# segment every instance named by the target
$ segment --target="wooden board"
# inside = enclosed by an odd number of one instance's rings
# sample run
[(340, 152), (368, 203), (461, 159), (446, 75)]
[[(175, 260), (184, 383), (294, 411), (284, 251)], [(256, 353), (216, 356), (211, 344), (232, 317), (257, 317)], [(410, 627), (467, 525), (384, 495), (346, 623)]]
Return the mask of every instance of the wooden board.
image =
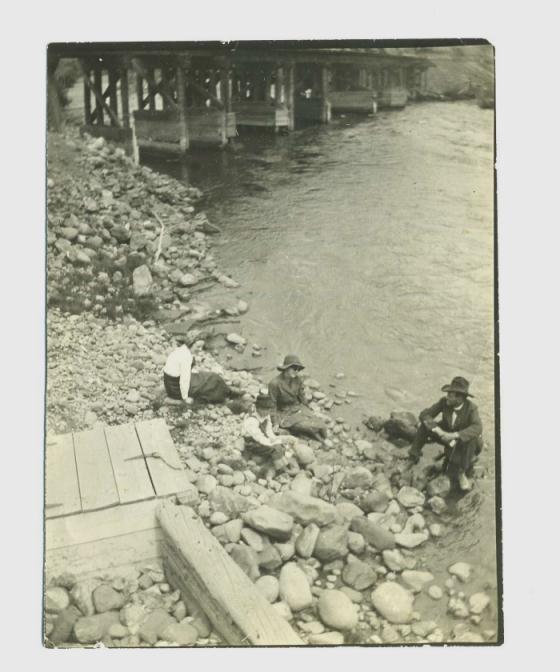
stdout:
[(120, 503), (124, 504), (147, 499), (155, 497), (155, 492), (152, 484), (139, 440), (134, 425), (130, 424), (105, 427), (105, 435), (114, 473)]
[[(156, 494), (159, 497), (184, 491), (190, 487), (190, 483), (187, 478), (170, 434), (164, 420), (160, 419), (155, 419), (136, 424), (136, 429)], [(160, 455), (162, 459), (149, 456), (152, 452)]]
[(48, 519), (45, 526), (45, 547), (47, 551), (51, 550), (115, 537), (139, 531), (151, 529), (158, 526), (156, 515), (157, 500), (153, 499), (140, 502), (95, 511), (91, 511), (74, 516), (67, 516), (60, 518)]
[(74, 434), (74, 445), (79, 484), (83, 511), (90, 511), (105, 508), (119, 503), (119, 497), (107, 446), (103, 426), (99, 425), (92, 430), (81, 432)]
[(64, 516), (81, 512), (82, 508), (74, 451), (73, 436), (70, 434), (50, 438), (46, 439), (46, 449), (45, 498), (46, 502), (45, 517), (50, 518), (60, 516)]
[(167, 577), (172, 586), (181, 590), (186, 601), (193, 600), (203, 609), (215, 629), (230, 645), (303, 645), (302, 641), (287, 622), (269, 603), (244, 572), (230, 557), (192, 509), (164, 500), (158, 506), (157, 515), (163, 534), (163, 559)]

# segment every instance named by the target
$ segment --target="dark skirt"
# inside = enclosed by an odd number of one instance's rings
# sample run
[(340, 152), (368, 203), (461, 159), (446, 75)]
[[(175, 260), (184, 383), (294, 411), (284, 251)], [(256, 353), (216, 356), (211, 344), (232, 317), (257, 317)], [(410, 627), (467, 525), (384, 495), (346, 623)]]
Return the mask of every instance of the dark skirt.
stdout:
[[(223, 403), (229, 396), (230, 390), (226, 383), (218, 374), (211, 372), (202, 372), (198, 373), (192, 373), (189, 390), (189, 396), (195, 400), (206, 403)], [(181, 400), (180, 378), (171, 376), (164, 372), (164, 386), (167, 394), (170, 398)]]

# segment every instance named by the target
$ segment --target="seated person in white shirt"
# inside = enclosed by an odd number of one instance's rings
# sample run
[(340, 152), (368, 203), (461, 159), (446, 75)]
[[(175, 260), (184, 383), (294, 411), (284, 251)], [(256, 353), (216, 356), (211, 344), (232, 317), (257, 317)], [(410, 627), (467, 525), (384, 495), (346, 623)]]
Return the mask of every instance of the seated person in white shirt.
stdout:
[(286, 468), (290, 471), (298, 467), (292, 457), (291, 451), (287, 450), (284, 444), (292, 444), (295, 438), (291, 436), (279, 436), (274, 433), (270, 413), (274, 408), (274, 404), (270, 397), (263, 395), (259, 395), (256, 400), (254, 413), (245, 418), (242, 428), (246, 449), (253, 454), (265, 459), (269, 464), (266, 474), (267, 479), (271, 477), (277, 472)]
[(188, 346), (183, 343), (169, 354), (163, 370), (164, 385), (167, 396), (173, 399), (182, 400), (189, 404), (194, 400), (204, 403), (222, 403), (228, 399), (242, 396), (243, 392), (229, 387), (219, 374), (207, 371), (197, 372), (192, 371), (195, 360)]

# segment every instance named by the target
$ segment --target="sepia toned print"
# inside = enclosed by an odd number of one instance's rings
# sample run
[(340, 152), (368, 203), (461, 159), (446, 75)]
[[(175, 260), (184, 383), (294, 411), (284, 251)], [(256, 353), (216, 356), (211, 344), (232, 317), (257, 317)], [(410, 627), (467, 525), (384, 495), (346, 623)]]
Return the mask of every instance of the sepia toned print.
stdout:
[(48, 647), (135, 647), (463, 645), (502, 644), (497, 335), (494, 198), (494, 51), (485, 40), (415, 44), (375, 42), (57, 43), (48, 47), (47, 322), (47, 429), (45, 439), (44, 645)]

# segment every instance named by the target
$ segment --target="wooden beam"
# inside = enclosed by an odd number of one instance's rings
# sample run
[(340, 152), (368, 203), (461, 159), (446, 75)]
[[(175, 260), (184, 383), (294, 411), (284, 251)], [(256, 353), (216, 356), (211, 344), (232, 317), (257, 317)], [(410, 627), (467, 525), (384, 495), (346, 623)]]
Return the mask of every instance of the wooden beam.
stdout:
[(208, 90), (198, 83), (192, 80), (189, 81), (190, 86), (200, 93), (205, 99), (209, 99), (220, 109), (224, 109), (224, 104), (215, 96), (211, 94)]
[[(84, 104), (84, 110), (85, 124), (88, 125), (92, 123), (91, 96), (91, 91), (84, 78), (83, 86)], [(89, 79), (89, 68), (86, 70)]]
[[(109, 99), (109, 104), (114, 114), (114, 117), (118, 119), (118, 103), (117, 88), (117, 84), (119, 77), (118, 73), (114, 67), (110, 67), (108, 70), (108, 74), (109, 82), (107, 92)], [(112, 125), (116, 125), (113, 122)]]
[(148, 82), (149, 90), (150, 110), (155, 110), (155, 97), (156, 93), (160, 93), (171, 109), (177, 110), (178, 106), (171, 94), (163, 82), (156, 84), (153, 73), (153, 68), (148, 71), (143, 66), (141, 62), (138, 58), (133, 58), (131, 62), (134, 69), (140, 75)]
[(221, 68), (220, 71), (221, 99), (223, 103), (226, 112), (231, 112), (231, 105), (232, 95), (230, 77), (230, 70), (227, 68)]
[(180, 139), (179, 141), (181, 152), (186, 152), (189, 147), (189, 138), (187, 118), (186, 84), (185, 69), (183, 65), (178, 65), (176, 71), (176, 81), (180, 127)]
[(129, 95), (128, 69), (126, 65), (123, 65), (121, 72), (121, 105), (122, 109), (123, 125), (125, 129), (130, 127)]
[(72, 434), (66, 434), (46, 439), (45, 491), (45, 500), (46, 508), (45, 515), (47, 519), (59, 516), (68, 516), (82, 511), (80, 495)]
[(293, 131), (295, 128), (295, 96), (294, 92), (295, 84), (294, 82), (295, 78), (295, 66), (291, 64), (287, 66), (286, 96), (286, 101), (288, 106), (289, 118), (289, 130)]
[(171, 585), (181, 591), (187, 603), (195, 602), (207, 615), (214, 629), (230, 645), (304, 645), (302, 641), (288, 623), (270, 604), (240, 567), (234, 562), (192, 509), (165, 500), (158, 506), (157, 515), (163, 534), (163, 553), (164, 569)]
[(85, 84), (94, 95), (96, 100), (96, 104), (95, 113), (97, 122), (103, 124), (104, 119), (103, 114), (103, 110), (106, 110), (113, 121), (115, 126), (121, 127), (121, 124), (118, 118), (104, 100), (101, 91), (101, 69), (96, 67), (95, 72), (96, 82), (92, 83), (86, 70), (84, 65), (80, 61)]
[(99, 425), (93, 429), (74, 434), (74, 446), (82, 508), (84, 512), (113, 506), (119, 503), (119, 498), (103, 427)]
[(102, 95), (102, 66), (97, 62), (94, 68), (94, 87), (92, 90), (96, 99), (95, 112), (95, 119), (97, 124), (104, 125), (104, 99)]
[(136, 71), (136, 86), (137, 104), (139, 110), (143, 110), (145, 106), (145, 101), (143, 91), (143, 77)]

